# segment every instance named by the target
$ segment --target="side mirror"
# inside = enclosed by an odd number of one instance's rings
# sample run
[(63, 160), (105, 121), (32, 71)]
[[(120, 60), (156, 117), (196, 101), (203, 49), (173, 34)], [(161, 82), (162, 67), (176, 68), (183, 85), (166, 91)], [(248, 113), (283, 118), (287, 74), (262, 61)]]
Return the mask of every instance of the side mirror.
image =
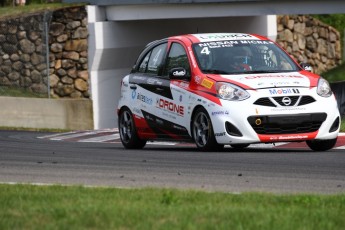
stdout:
[(185, 69), (181, 67), (176, 67), (178, 68), (174, 68), (169, 71), (169, 75), (170, 79), (189, 79), (189, 75), (188, 77), (187, 73), (186, 69)]
[(307, 71), (312, 72), (313, 70), (312, 66), (308, 63), (301, 63), (300, 65), (303, 69)]

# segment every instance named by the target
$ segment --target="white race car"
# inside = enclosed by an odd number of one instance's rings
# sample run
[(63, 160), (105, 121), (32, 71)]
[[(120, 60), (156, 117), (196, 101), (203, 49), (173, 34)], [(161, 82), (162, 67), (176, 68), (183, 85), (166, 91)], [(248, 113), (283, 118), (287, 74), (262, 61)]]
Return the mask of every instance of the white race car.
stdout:
[(321, 77), (307, 70), (308, 66), (299, 65), (283, 50), (274, 42), (262, 36), (252, 34), (232, 33), (217, 33), (213, 34), (191, 34), (171, 37), (148, 44), (137, 60), (130, 74), (122, 78), (121, 95), (118, 106), (118, 123), (121, 140), (125, 148), (143, 148), (147, 141), (193, 141), (201, 151), (216, 151), (227, 145), (237, 148), (244, 148), (254, 143), (297, 142), (305, 141), (312, 150), (319, 151), (329, 150), (335, 146), (340, 126), (340, 117), (336, 100), (327, 81)]

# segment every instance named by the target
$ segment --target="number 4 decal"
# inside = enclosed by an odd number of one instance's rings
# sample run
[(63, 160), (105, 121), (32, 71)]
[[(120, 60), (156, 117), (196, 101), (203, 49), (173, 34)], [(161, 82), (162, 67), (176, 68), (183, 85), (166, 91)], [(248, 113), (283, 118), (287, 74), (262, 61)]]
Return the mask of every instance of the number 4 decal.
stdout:
[(209, 47), (205, 47), (201, 50), (201, 54), (204, 54), (209, 55), (210, 53), (210, 52), (208, 48)]

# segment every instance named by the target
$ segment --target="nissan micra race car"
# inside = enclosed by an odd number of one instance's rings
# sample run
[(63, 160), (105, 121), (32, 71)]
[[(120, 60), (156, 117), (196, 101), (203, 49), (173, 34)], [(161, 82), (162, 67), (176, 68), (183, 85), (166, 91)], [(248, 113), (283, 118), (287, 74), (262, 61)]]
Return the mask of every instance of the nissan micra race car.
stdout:
[(171, 37), (148, 44), (137, 60), (130, 74), (124, 77), (121, 84), (121, 96), (117, 109), (120, 138), (125, 148), (143, 148), (147, 141), (193, 141), (201, 151), (217, 151), (228, 145), (234, 148), (244, 148), (254, 143), (299, 142), (305, 141), (312, 150), (323, 151), (333, 148), (336, 143), (340, 125), (340, 117), (336, 100), (327, 81), (302, 67), (274, 42), (262, 36), (238, 33), (219, 33), (215, 34), (191, 34)]

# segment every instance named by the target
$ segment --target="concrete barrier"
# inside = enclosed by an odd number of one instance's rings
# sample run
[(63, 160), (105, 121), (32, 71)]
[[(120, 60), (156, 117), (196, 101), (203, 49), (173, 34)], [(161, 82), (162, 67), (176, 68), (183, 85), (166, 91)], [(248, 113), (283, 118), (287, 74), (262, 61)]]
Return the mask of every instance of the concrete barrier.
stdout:
[(6, 97), (0, 97), (0, 127), (36, 128), (58, 129), (79, 130), (84, 130), (93, 129), (92, 101), (88, 99), (52, 99), (30, 98)]

